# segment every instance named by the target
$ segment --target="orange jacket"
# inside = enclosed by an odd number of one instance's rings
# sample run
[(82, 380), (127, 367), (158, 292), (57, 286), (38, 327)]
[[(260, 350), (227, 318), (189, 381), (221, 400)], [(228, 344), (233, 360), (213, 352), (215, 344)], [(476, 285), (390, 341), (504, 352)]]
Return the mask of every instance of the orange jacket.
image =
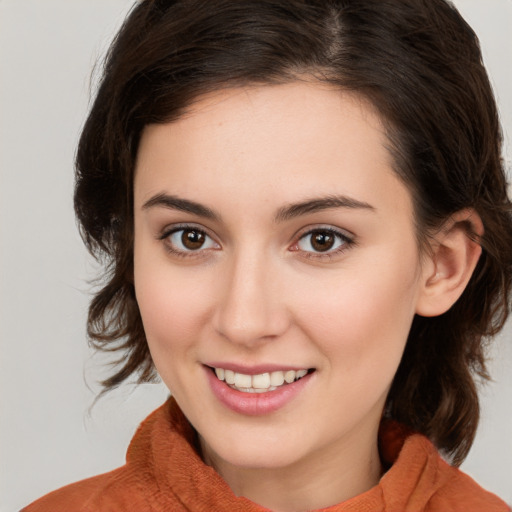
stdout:
[[(128, 449), (126, 465), (111, 472), (70, 485), (47, 495), (25, 508), (22, 512), (177, 512), (181, 511), (208, 512), (222, 511), (231, 512), (262, 512), (266, 510), (245, 498), (236, 497), (225, 482), (213, 469), (202, 462), (195, 449), (195, 433), (172, 398), (152, 414), (140, 426)], [(482, 489), (468, 476), (443, 461), (429, 440), (418, 434), (407, 435), (406, 430), (395, 423), (384, 427), (381, 437), (381, 456), (392, 465), (376, 487), (343, 503), (321, 510), (325, 512), (365, 511), (408, 512), (508, 512), (510, 508), (498, 498)]]

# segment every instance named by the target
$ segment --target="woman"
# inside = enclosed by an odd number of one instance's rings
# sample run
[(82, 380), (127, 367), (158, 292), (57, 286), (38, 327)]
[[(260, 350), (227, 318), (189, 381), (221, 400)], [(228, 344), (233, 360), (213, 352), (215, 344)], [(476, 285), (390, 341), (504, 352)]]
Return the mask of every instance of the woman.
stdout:
[(96, 256), (109, 259), (105, 285), (90, 304), (89, 335), (99, 348), (121, 351), (124, 365), (104, 383), (107, 391), (135, 373), (143, 383), (159, 373), (174, 397), (143, 423), (129, 448), (126, 467), (70, 486), (37, 501), (25, 510), (411, 510), (508, 510), (507, 506), (456, 469), (470, 448), (478, 422), (478, 403), (474, 375), (486, 376), (483, 340), (499, 331), (508, 315), (512, 259), (512, 218), (500, 153), (501, 134), (496, 109), (475, 36), (453, 7), (442, 0), (277, 1), (217, 2), (146, 0), (136, 5), (112, 46), (99, 92), (82, 134), (77, 156), (76, 210), (86, 244)]

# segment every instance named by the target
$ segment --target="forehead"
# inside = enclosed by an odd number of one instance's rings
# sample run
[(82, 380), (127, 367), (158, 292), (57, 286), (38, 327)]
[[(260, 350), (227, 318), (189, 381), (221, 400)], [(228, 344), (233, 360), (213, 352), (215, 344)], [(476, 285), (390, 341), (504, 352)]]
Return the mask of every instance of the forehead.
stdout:
[(179, 120), (163, 125), (151, 125), (145, 128), (140, 144), (136, 170), (135, 188), (136, 202), (145, 201), (153, 194), (165, 191), (193, 198), (202, 202), (221, 192), (226, 197), (243, 199), (247, 205), (275, 200), (286, 203), (317, 195), (340, 194), (355, 196), (364, 203), (375, 199), (391, 186), (396, 187), (397, 181), (383, 123), (373, 107), (360, 96), (319, 83), (298, 82), (281, 85), (228, 89), (200, 97)]

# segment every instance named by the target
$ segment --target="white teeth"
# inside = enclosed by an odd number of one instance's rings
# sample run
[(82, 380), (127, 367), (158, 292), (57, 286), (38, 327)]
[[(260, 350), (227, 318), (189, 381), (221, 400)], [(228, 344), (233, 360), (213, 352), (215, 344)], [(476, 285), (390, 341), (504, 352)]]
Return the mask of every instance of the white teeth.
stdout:
[(287, 383), (291, 383), (294, 382), (296, 374), (296, 372), (292, 370), (289, 371), (288, 371), (284, 374), (284, 378)]
[(273, 386), (279, 386), (283, 385), (284, 381), (284, 373), (281, 371), (275, 371), (277, 372), (272, 372), (270, 375), (270, 385)]
[(289, 384), (307, 375), (308, 370), (304, 369), (298, 370), (278, 371), (254, 375), (243, 374), (235, 372), (231, 370), (220, 368), (215, 368), (215, 373), (218, 379), (241, 391), (251, 393), (259, 393), (267, 391), (273, 391), (285, 383)]
[(236, 389), (243, 392), (248, 393), (255, 393), (253, 394), (263, 393), (269, 391), (273, 391), (278, 388), (272, 387), (263, 389), (259, 389), (251, 387), (247, 388), (234, 388)]
[(253, 375), (252, 378), (252, 387), (258, 389), (267, 389), (270, 387), (271, 383), (270, 378), (270, 374), (268, 373), (263, 373), (265, 374)]
[(307, 370), (303, 369), (296, 372), (296, 379), (299, 379), (303, 377), (307, 374)]
[(235, 381), (234, 383), (235, 387), (240, 388), (248, 388), (252, 386), (252, 379), (251, 375), (247, 375), (238, 373), (235, 373)]

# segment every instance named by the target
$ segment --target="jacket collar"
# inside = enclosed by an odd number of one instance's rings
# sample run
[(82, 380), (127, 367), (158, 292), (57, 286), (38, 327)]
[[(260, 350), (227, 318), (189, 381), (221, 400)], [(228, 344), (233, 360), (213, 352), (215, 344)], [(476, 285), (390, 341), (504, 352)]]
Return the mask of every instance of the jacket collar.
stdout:
[[(185, 509), (198, 511), (262, 512), (266, 509), (245, 498), (235, 496), (227, 484), (214, 469), (204, 464), (198, 454), (196, 432), (171, 397), (167, 402), (148, 417), (139, 428), (130, 445), (127, 455), (127, 463), (137, 475), (141, 491), (151, 497), (151, 501), (164, 509), (170, 493), (184, 505)], [(366, 492), (340, 504), (323, 509), (323, 512), (423, 510), (431, 497), (445, 482), (448, 477), (446, 471), (439, 471), (440, 457), (430, 441), (394, 422), (385, 421), (381, 426), (379, 443), (383, 465), (389, 468), (376, 486)]]

